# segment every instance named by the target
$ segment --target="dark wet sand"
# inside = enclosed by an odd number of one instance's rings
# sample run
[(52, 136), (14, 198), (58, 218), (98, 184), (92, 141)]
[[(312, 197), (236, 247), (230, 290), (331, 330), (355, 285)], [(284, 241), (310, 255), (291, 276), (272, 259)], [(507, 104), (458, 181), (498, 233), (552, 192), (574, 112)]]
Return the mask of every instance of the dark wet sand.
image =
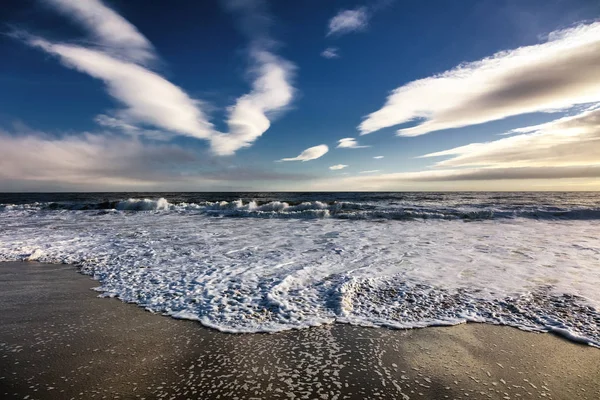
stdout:
[(28, 263), (0, 263), (0, 399), (136, 398), (253, 399), (487, 399), (549, 398), (554, 399), (600, 399), (600, 350), (566, 341), (550, 334), (534, 334), (507, 327), (474, 324), (403, 331), (338, 325), (276, 334), (232, 335), (207, 329), (195, 322), (178, 320), (150, 313), (114, 299), (101, 299), (90, 289), (97, 283), (76, 272), (73, 266)]

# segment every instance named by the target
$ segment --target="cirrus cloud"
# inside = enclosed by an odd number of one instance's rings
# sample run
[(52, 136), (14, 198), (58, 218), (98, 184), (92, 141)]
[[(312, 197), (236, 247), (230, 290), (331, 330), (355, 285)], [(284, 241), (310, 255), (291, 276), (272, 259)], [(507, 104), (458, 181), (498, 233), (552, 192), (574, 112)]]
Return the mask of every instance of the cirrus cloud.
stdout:
[(124, 58), (140, 62), (150, 61), (156, 58), (153, 46), (144, 35), (139, 32), (137, 28), (116, 12), (103, 4), (100, 0), (43, 0), (60, 12), (71, 17), (89, 31), (104, 49)]
[(118, 119), (128, 124), (148, 124), (184, 135), (199, 138), (209, 138), (213, 131), (212, 125), (198, 106), (200, 102), (191, 98), (180, 88), (165, 79), (161, 76), (137, 64), (120, 60), (102, 52), (78, 46), (66, 44), (54, 44), (43, 39), (29, 36), (26, 42), (30, 45), (40, 48), (48, 53), (58, 57), (62, 62), (66, 66), (87, 74), (104, 82), (110, 95), (127, 107), (116, 112)]
[(349, 148), (353, 149), (362, 148), (366, 148), (370, 146), (360, 145), (356, 139), (352, 138), (343, 138), (338, 141), (337, 149), (338, 148)]
[(398, 130), (400, 136), (416, 136), (435, 131), (483, 123), (525, 113), (542, 112), (568, 108), (575, 105), (600, 101), (600, 22), (593, 22), (549, 34), (547, 42), (501, 52), (479, 61), (463, 64), (442, 74), (411, 82), (394, 90), (382, 108), (368, 115), (358, 128), (363, 135), (388, 127), (412, 121), (419, 121), (416, 126)]
[(335, 47), (327, 47), (322, 53), (321, 51), (321, 56), (328, 59), (339, 58), (339, 49)]
[(133, 25), (99, 0), (45, 0), (49, 5), (84, 26), (97, 41), (96, 45), (84, 46), (53, 42), (21, 32), (15, 32), (13, 36), (56, 57), (67, 67), (89, 75), (104, 82), (110, 95), (126, 108), (96, 116), (96, 121), (104, 126), (111, 126), (131, 135), (146, 135), (153, 139), (166, 138), (171, 134), (183, 135), (210, 141), (212, 152), (218, 155), (230, 155), (242, 148), (250, 147), (269, 128), (274, 117), (286, 109), (293, 99), (294, 91), (291, 81), (295, 67), (289, 62), (275, 55), (270, 49), (273, 43), (267, 34), (266, 26), (268, 22), (263, 1), (225, 1), (230, 10), (240, 13), (243, 27), (251, 42), (249, 54), (251, 61), (250, 75), (253, 79), (251, 91), (237, 99), (236, 103), (228, 109), (228, 132), (217, 131), (203, 111), (202, 102), (189, 96), (184, 90), (145, 66), (145, 62), (157, 58), (152, 45)]
[(339, 12), (329, 21), (327, 36), (332, 35), (341, 35), (356, 31), (364, 30), (368, 24), (369, 15), (366, 6), (351, 10), (343, 10)]
[(285, 162), (290, 161), (300, 161), (304, 162), (320, 158), (327, 153), (329, 149), (327, 145), (322, 144), (317, 146), (311, 147), (301, 152), (298, 156), (290, 158), (284, 158), (280, 160)]
[(348, 167), (348, 165), (341, 164), (337, 164), (329, 167), (330, 170), (340, 170)]
[(240, 15), (242, 29), (251, 41), (250, 56), (252, 63), (250, 74), (253, 78), (252, 88), (251, 92), (238, 98), (235, 104), (230, 108), (227, 123), (230, 132), (225, 133), (215, 132), (211, 140), (211, 148), (217, 155), (232, 155), (239, 149), (249, 147), (270, 128), (272, 119), (284, 110), (292, 102), (295, 91), (292, 83), (295, 67), (292, 63), (277, 56), (270, 49), (273, 43), (267, 32), (269, 18), (265, 10), (266, 6), (263, 0), (225, 0), (226, 7)]
[(573, 116), (564, 117), (547, 123), (512, 130), (521, 134), (483, 143), (474, 143), (438, 152), (426, 154), (420, 157), (435, 157), (452, 156), (448, 159), (436, 163), (435, 167), (468, 167), (481, 166), (489, 168), (508, 167), (541, 167), (580, 166), (600, 164), (600, 108), (594, 108)]
[(256, 65), (254, 72), (256, 78), (253, 83), (253, 90), (248, 94), (244, 95), (238, 99), (235, 105), (231, 107), (228, 120), (229, 132), (225, 134), (216, 132), (211, 139), (211, 147), (217, 155), (230, 155), (239, 149), (251, 146), (253, 142), (269, 129), (271, 122), (267, 114), (283, 110), (293, 99), (294, 89), (290, 83), (294, 68), (292, 64), (263, 49), (252, 50), (252, 57)]

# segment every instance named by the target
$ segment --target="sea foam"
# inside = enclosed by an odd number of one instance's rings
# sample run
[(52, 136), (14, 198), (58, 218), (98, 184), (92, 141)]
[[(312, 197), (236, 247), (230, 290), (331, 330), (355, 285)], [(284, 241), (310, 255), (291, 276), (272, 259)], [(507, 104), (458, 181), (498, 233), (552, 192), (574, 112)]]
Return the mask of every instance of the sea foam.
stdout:
[[(36, 260), (46, 262), (79, 264), (81, 271), (98, 279), (103, 296), (115, 297), (170, 316), (197, 320), (206, 326), (229, 332), (270, 332), (338, 322), (404, 328), (454, 324), (472, 321), (516, 326), (522, 329), (554, 332), (574, 340), (600, 346), (599, 291), (600, 221), (520, 218), (471, 220), (443, 219), (400, 220), (346, 219), (326, 217), (304, 218), (302, 213), (331, 213), (350, 206), (354, 213), (359, 206), (324, 202), (244, 202), (240, 201), (172, 204), (164, 200), (128, 199), (102, 211), (10, 206), (0, 213), (0, 260)], [(284, 213), (296, 213), (297, 218), (237, 218), (235, 213)], [(374, 211), (370, 204), (361, 204), (362, 211)]]

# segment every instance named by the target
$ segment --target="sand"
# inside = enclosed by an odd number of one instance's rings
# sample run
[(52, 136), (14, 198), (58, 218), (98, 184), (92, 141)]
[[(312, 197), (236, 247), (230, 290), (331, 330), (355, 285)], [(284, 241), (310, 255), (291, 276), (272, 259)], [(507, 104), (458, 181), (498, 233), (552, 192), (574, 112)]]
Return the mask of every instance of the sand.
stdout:
[(0, 263), (0, 399), (136, 398), (245, 399), (515, 399), (523, 398), (600, 399), (600, 350), (584, 345), (572, 343), (553, 335), (524, 332), (513, 328), (478, 324), (408, 330), (375, 329), (338, 324), (316, 328), (272, 334), (231, 335), (204, 328), (197, 322), (178, 320), (148, 312), (134, 305), (97, 297), (98, 293), (91, 290), (98, 283), (78, 273), (74, 266), (31, 263)]

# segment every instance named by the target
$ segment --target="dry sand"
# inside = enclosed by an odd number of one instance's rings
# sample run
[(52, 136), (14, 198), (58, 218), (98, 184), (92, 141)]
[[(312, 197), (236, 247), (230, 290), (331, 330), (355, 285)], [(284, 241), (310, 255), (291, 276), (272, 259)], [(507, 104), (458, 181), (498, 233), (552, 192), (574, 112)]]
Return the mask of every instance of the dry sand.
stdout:
[(232, 335), (209, 330), (195, 322), (178, 320), (150, 313), (114, 299), (99, 299), (91, 289), (97, 283), (76, 272), (73, 266), (28, 263), (0, 263), (0, 399), (136, 398), (245, 399), (518, 399), (523, 398), (600, 399), (600, 350), (571, 342), (552, 335), (523, 332), (513, 328), (478, 324), (409, 330), (371, 329), (338, 324), (318, 328), (274, 334)]

